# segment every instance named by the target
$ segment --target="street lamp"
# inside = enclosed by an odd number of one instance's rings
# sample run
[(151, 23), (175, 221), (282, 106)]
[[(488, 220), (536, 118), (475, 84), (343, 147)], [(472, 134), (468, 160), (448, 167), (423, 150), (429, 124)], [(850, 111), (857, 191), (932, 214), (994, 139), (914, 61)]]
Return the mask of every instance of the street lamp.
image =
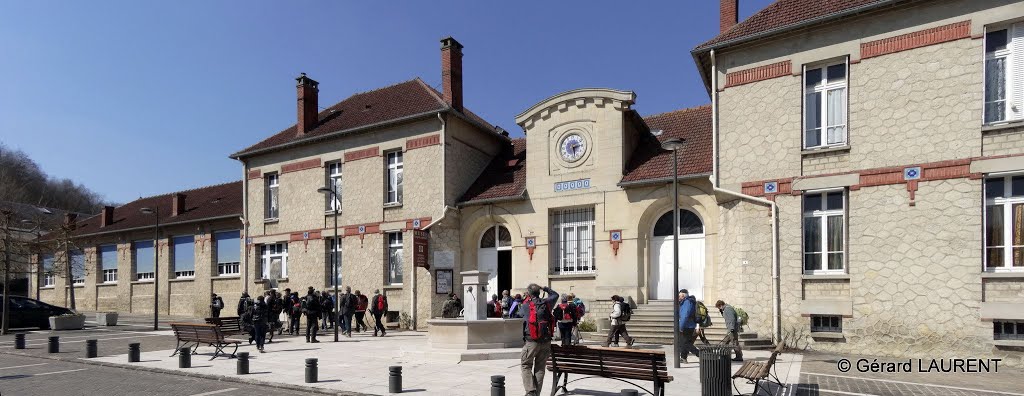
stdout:
[(154, 239), (154, 278), (153, 283), (154, 305), (153, 330), (156, 331), (159, 329), (158, 325), (159, 315), (158, 311), (159, 303), (158, 291), (159, 285), (159, 270), (158, 266), (159, 258), (159, 211), (158, 207), (151, 208), (145, 207), (140, 209), (140, 212), (147, 215), (151, 214), (155, 214)]
[[(672, 152), (673, 162), (673, 291), (678, 293), (679, 287), (679, 226), (680, 221), (679, 217), (678, 190), (678, 152), (685, 144), (684, 140), (677, 138), (673, 138), (665, 140), (661, 144), (662, 148)], [(680, 357), (679, 350), (680, 346), (679, 337), (680, 332), (679, 321), (679, 313), (678, 300), (673, 304), (673, 316), (674, 314), (673, 327), (674, 367), (680, 369)], [(678, 294), (673, 299), (678, 299)]]
[(341, 323), (338, 316), (340, 312), (339, 281), (338, 252), (340, 245), (338, 238), (338, 232), (337, 219), (339, 212), (340, 201), (335, 190), (327, 187), (320, 187), (317, 191), (324, 194), (329, 194), (328, 196), (331, 200), (333, 209), (334, 237), (331, 255), (332, 261), (332, 271), (334, 287), (334, 301), (335, 305), (334, 314), (334, 342), (339, 342), (339, 332), (338, 328)]
[[(41, 237), (39, 226), (42, 226), (38, 222), (31, 220), (27, 219), (23, 219), (19, 222), (23, 225), (33, 227), (32, 231), (35, 235), (34, 243), (36, 247), (35, 251), (38, 251), (39, 241)], [(32, 266), (33, 270), (29, 273), (35, 274), (35, 299), (39, 301), (40, 291), (40, 281), (39, 277), (40, 273), (38, 269), (39, 266)]]

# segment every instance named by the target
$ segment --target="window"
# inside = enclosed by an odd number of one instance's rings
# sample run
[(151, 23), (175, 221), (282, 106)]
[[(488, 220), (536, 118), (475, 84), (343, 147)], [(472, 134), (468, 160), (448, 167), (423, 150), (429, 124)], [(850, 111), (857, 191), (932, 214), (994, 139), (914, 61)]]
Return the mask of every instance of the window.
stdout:
[(808, 149), (838, 146), (846, 144), (847, 138), (846, 117), (847, 107), (847, 63), (845, 59), (841, 62), (819, 66), (804, 67), (804, 130), (804, 148)]
[(505, 250), (510, 249), (512, 245), (511, 240), (511, 235), (507, 228), (501, 225), (497, 225), (491, 228), (490, 228), (482, 235), (480, 243), (480, 248), (497, 248), (501, 250)]
[[(685, 209), (679, 209), (679, 234), (683, 235), (704, 234), (703, 225), (701, 219), (694, 213)], [(661, 216), (655, 224), (653, 234), (655, 237), (674, 236), (672, 229), (674, 220), (672, 212), (670, 211)]]
[(261, 245), (261, 273), (263, 279), (270, 279), (272, 275), (278, 278), (287, 278), (287, 243), (270, 244)]
[(72, 283), (75, 285), (81, 285), (85, 283), (85, 254), (80, 250), (72, 250), (70, 253), (70, 260), (72, 279)]
[(239, 268), (241, 243), (240, 238), (240, 231), (236, 230), (229, 231), (215, 232), (214, 235), (216, 254), (216, 261), (219, 276), (224, 276), (237, 275), (241, 272)]
[(401, 151), (387, 152), (387, 189), (386, 204), (401, 204), (403, 196), (403, 155)]
[(842, 316), (833, 316), (811, 315), (811, 332), (823, 332), (842, 333)]
[(133, 241), (133, 263), (135, 267), (136, 280), (153, 280), (155, 277), (155, 252), (152, 240)]
[(117, 245), (111, 244), (109, 245), (102, 245), (98, 247), (100, 264), (100, 268), (102, 272), (102, 283), (117, 283), (117, 278), (118, 260)]
[(55, 274), (53, 273), (54, 263), (54, 254), (43, 254), (40, 258), (42, 269), (43, 278), (42, 287), (51, 287), (55, 285)]
[[(342, 245), (338, 243), (341, 239), (328, 238), (325, 243), (326, 245), (326, 260), (325, 267), (326, 281), (329, 286), (340, 285), (341, 280), (342, 256)], [(334, 272), (334, 258), (337, 257), (337, 265), (338, 271), (336, 275)], [(333, 273), (336, 276), (332, 276)]]
[(1017, 340), (1024, 341), (1024, 321), (993, 321), (993, 340)]
[(385, 283), (393, 285), (402, 284), (403, 280), (403, 271), (402, 258), (403, 248), (402, 233), (399, 232), (387, 233), (388, 239), (388, 264), (385, 277)]
[(844, 191), (828, 191), (824, 192), (809, 192), (804, 194), (803, 204), (804, 236), (804, 269), (806, 273), (840, 273), (844, 271), (845, 218), (845, 196)]
[(554, 210), (550, 213), (551, 230), (551, 250), (553, 269), (554, 274), (582, 274), (595, 272), (594, 243), (595, 219), (594, 208), (577, 208)]
[(1018, 65), (1024, 60), (1024, 22), (1011, 25), (999, 28), (988, 28), (985, 38), (985, 60), (984, 73), (985, 77), (984, 92), (984, 122), (987, 124), (1024, 119), (1024, 112), (1022, 108), (1024, 97), (1024, 69)]
[(172, 238), (172, 255), (175, 278), (194, 278), (195, 274), (195, 248), (193, 235), (177, 236)]
[(266, 206), (265, 213), (265, 219), (277, 219), (279, 216), (279, 175), (275, 173), (266, 175), (265, 202)]
[(985, 197), (986, 201), (985, 222), (985, 243), (986, 249), (985, 260), (986, 270), (993, 271), (1024, 270), (1024, 175), (1009, 176), (989, 178), (985, 180)]
[(341, 210), (342, 188), (342, 163), (337, 162), (327, 164), (326, 175), (326, 187), (332, 190), (335, 194), (325, 194), (325, 210), (330, 211)]

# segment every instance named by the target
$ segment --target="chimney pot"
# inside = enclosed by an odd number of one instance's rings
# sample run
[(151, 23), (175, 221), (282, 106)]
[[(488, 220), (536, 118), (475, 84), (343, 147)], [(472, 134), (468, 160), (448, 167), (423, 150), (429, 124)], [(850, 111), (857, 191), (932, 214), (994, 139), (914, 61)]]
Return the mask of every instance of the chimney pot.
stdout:
[(110, 206), (104, 206), (101, 212), (100, 227), (105, 227), (113, 224), (114, 220), (114, 207)]
[(319, 107), (318, 106), (318, 82), (308, 77), (305, 73), (301, 73), (296, 79), (297, 83), (297, 135), (301, 136), (316, 127), (318, 120)]
[(441, 59), (443, 98), (451, 107), (459, 111), (463, 111), (462, 51), (463, 45), (453, 38), (449, 36), (441, 40)]
[(66, 213), (64, 216), (64, 224), (67, 228), (72, 229), (72, 230), (76, 228), (77, 213)]
[(720, 33), (727, 31), (730, 28), (738, 23), (738, 6), (739, 0), (720, 0)]
[(185, 203), (186, 195), (181, 193), (175, 193), (172, 197), (172, 216), (177, 216), (185, 212), (186, 208)]

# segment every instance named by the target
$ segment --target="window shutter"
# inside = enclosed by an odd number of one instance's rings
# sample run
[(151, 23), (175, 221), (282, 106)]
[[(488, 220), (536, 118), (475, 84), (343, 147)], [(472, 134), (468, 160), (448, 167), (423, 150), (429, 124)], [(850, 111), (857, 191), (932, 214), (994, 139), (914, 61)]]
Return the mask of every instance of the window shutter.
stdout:
[(1009, 112), (1007, 114), (1007, 118), (1017, 120), (1024, 119), (1024, 23), (1018, 23), (1011, 26), (1008, 30), (1010, 40), (1009, 45), (1010, 53), (1008, 61), (1008, 76), (1010, 81), (1008, 89), (1008, 97), (1011, 101)]

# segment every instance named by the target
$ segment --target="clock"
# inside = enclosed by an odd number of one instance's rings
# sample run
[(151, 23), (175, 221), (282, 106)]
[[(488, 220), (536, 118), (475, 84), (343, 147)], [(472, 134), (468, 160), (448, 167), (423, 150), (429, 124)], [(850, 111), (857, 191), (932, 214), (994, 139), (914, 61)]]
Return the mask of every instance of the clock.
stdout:
[(586, 140), (580, 135), (572, 132), (563, 139), (560, 145), (560, 154), (565, 161), (571, 163), (580, 160), (586, 152)]

